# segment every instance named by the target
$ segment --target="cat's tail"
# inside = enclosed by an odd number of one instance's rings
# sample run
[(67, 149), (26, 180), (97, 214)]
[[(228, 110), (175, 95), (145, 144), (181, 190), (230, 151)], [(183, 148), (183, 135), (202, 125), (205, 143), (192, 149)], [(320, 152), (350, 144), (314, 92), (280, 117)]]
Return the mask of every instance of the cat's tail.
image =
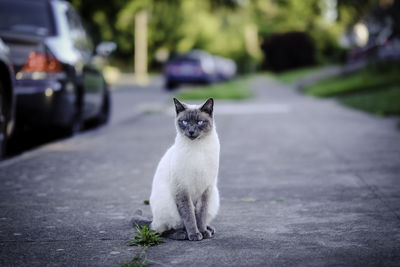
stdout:
[(139, 227), (143, 227), (145, 225), (149, 228), (152, 221), (151, 219), (144, 216), (143, 215), (143, 211), (139, 209), (134, 213), (134, 215), (130, 222), (133, 227), (136, 227), (137, 224)]

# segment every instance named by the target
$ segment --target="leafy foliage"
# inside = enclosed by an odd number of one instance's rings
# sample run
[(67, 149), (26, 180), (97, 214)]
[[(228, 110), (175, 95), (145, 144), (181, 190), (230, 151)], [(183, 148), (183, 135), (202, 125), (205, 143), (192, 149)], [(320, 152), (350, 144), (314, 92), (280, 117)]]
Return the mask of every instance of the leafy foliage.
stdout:
[[(344, 31), (348, 23), (353, 22), (345, 16), (355, 16), (350, 1), (339, 1), (339, 20), (330, 25), (323, 19), (324, 1), (316, 0), (292, 1), (258, 0), (247, 1), (225, 0), (191, 1), (177, 0), (117, 0), (113, 1), (103, 0), (71, 0), (72, 4), (76, 7), (86, 21), (89, 29), (96, 43), (102, 40), (112, 40), (118, 44), (117, 54), (121, 60), (132, 64), (134, 40), (134, 18), (138, 11), (147, 10), (149, 14), (148, 31), (148, 46), (150, 66), (156, 66), (155, 55), (160, 48), (171, 53), (178, 52), (183, 52), (190, 49), (203, 49), (215, 54), (232, 58), (238, 63), (239, 70), (250, 70), (261, 61), (262, 54), (253, 53), (249, 47), (259, 47), (262, 39), (266, 39), (274, 34), (295, 31), (307, 32), (316, 43), (316, 50), (318, 58), (335, 56), (335, 52), (338, 48), (337, 39)], [(248, 29), (255, 29), (256, 39), (249, 38)], [(249, 42), (254, 44), (249, 46)]]
[(295, 69), (301, 67), (314, 65), (316, 63), (315, 56), (315, 46), (314, 42), (309, 35), (303, 32), (287, 32), (289, 33), (275, 34), (262, 44), (262, 48), (267, 59), (264, 65), (276, 72), (281, 72), (290, 69)]
[(159, 244), (163, 242), (160, 235), (153, 230), (149, 229), (147, 225), (140, 227), (136, 225), (137, 232), (133, 240), (128, 241), (128, 245), (133, 246), (154, 246)]

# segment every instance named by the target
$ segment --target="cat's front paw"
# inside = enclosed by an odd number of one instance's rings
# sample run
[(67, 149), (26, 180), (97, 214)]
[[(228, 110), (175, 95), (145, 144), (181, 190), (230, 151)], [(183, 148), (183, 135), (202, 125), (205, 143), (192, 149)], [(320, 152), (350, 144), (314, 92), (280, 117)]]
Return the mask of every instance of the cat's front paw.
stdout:
[(207, 230), (211, 233), (212, 237), (215, 233), (215, 228), (211, 227), (212, 226), (207, 226)]
[(191, 241), (199, 241), (203, 239), (203, 235), (199, 232), (195, 233), (193, 233), (188, 235), (188, 239)]
[(202, 232), (203, 237), (204, 239), (211, 238), (213, 235), (213, 233), (208, 230), (206, 230)]
[(208, 225), (206, 230), (205, 228), (205, 230), (201, 232), (203, 236), (204, 239), (213, 237), (215, 233), (215, 229), (213, 227), (209, 226)]

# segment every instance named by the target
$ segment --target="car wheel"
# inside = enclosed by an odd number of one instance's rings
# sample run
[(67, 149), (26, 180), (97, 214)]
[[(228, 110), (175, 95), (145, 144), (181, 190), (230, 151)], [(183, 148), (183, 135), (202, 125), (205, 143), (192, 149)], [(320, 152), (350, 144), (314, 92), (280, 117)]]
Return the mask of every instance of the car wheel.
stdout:
[(111, 96), (108, 90), (104, 93), (102, 105), (101, 109), (95, 120), (97, 125), (100, 125), (105, 124), (109, 121), (111, 110)]
[(76, 114), (78, 115), (75, 115), (70, 124), (62, 129), (63, 134), (66, 136), (73, 136), (80, 132), (83, 128), (83, 122), (81, 117), (80, 114)]
[(2, 159), (4, 155), (7, 141), (7, 126), (6, 113), (6, 109), (5, 88), (1, 80), (0, 81), (0, 159)]
[(81, 102), (80, 99), (81, 99), (77, 93), (76, 99), (76, 103), (74, 107), (74, 114), (70, 122), (66, 127), (62, 128), (62, 131), (63, 135), (68, 136), (73, 136), (80, 132), (83, 128), (82, 108)]
[(167, 81), (166, 84), (166, 89), (169, 91), (175, 90), (178, 86), (178, 83), (171, 81)]

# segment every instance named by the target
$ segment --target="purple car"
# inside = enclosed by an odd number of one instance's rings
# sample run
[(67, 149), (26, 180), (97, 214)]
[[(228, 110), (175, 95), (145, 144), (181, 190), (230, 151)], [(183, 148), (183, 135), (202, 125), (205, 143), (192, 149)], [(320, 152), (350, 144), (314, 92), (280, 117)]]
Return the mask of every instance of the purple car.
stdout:
[(218, 56), (214, 56), (202, 50), (192, 50), (184, 54), (174, 57), (166, 63), (164, 70), (164, 74), (166, 82), (166, 89), (171, 90), (177, 87), (181, 84), (207, 84), (230, 79), (236, 75), (236, 65), (232, 60)]

